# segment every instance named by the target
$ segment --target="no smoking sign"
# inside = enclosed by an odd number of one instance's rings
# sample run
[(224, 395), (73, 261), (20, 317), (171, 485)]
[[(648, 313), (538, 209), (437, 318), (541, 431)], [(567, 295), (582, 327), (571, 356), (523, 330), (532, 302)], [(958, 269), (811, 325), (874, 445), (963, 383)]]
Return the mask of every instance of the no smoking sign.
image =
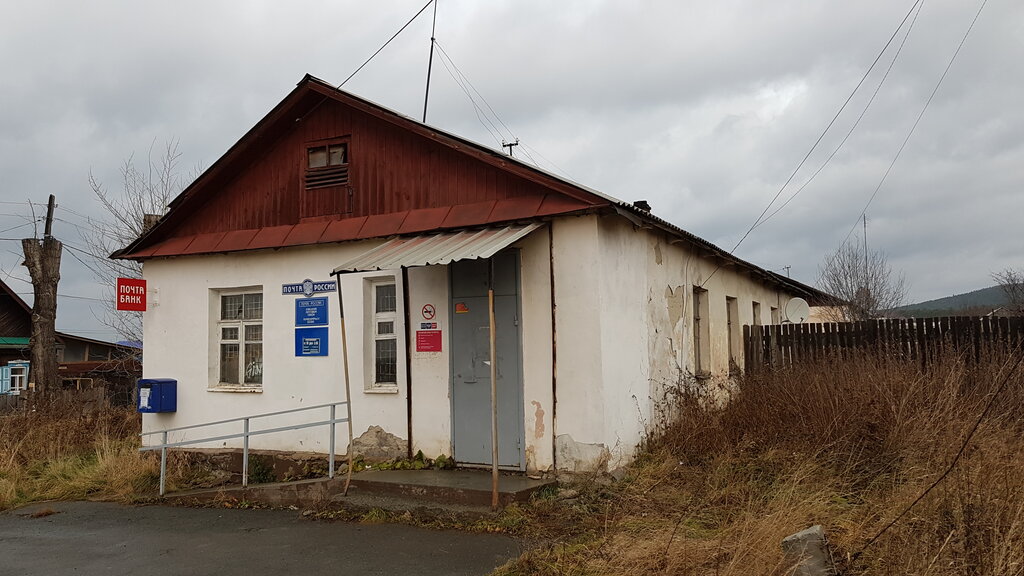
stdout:
[(433, 304), (425, 304), (422, 308), (421, 312), (424, 319), (431, 320), (435, 318), (436, 312), (435, 308)]

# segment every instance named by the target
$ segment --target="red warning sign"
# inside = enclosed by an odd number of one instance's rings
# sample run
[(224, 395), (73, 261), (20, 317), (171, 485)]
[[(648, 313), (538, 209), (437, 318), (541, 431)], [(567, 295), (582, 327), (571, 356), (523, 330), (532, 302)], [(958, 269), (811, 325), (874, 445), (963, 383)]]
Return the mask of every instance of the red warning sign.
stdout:
[(429, 320), (433, 320), (436, 314), (436, 310), (433, 304), (425, 304), (422, 308), (421, 312), (424, 319)]

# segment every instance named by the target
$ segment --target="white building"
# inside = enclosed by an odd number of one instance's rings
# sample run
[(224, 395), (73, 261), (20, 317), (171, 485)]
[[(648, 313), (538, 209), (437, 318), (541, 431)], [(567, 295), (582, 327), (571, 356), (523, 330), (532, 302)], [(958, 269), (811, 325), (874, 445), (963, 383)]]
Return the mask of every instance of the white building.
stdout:
[[(500, 465), (511, 470), (589, 469), (626, 463), (647, 429), (660, 420), (666, 390), (742, 370), (742, 324), (779, 322), (779, 311), (792, 296), (818, 301), (823, 295), (812, 288), (747, 263), (633, 205), (627, 204), (385, 109), (306, 76), (287, 97), (174, 201), (167, 215), (143, 237), (114, 256), (143, 261), (150, 296), (144, 317), (145, 377), (178, 380), (177, 412), (145, 415), (142, 425), (148, 431), (345, 400), (340, 297), (344, 308), (355, 436), (379, 425), (412, 453), (451, 455), (463, 465), (491, 463), (489, 276), (494, 286)], [(252, 448), (327, 452), (328, 439), (322, 428), (253, 437)], [(267, 426), (284, 426), (301, 416), (271, 418)], [(344, 452), (348, 437), (339, 430), (337, 451)], [(189, 430), (171, 439), (189, 439)]]

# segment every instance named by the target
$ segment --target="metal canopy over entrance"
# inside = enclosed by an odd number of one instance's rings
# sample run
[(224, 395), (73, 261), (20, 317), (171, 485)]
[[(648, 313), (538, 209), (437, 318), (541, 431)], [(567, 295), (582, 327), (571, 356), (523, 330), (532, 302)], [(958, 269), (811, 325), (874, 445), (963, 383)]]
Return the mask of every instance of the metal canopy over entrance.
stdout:
[[(345, 325), (345, 312), (341, 276), (350, 273), (402, 269), (403, 300), (406, 304), (406, 346), (408, 346), (408, 268), (433, 265), (445, 265), (457, 262), (484, 259), (488, 260), (486, 277), (488, 322), (487, 320), (489, 347), (487, 365), (489, 369), (491, 416), (491, 433), (492, 509), (496, 510), (498, 506), (499, 443), (497, 349), (494, 256), (544, 225), (539, 222), (469, 231), (449, 232), (392, 239), (335, 268), (331, 275), (336, 276), (340, 313), (343, 356), (343, 367), (347, 399), (351, 410), (351, 393), (349, 373), (349, 355)], [(352, 417), (348, 421), (350, 442), (348, 448), (349, 462), (346, 492), (352, 469)], [(412, 426), (410, 421), (410, 448)], [(409, 405), (409, 418), (413, 414)], [(411, 386), (408, 397), (411, 403)], [(405, 378), (409, 378), (408, 367)], [(512, 297), (518, 300), (518, 293)]]
[(539, 222), (523, 225), (515, 225), (499, 228), (489, 228), (473, 231), (450, 232), (393, 239), (335, 268), (333, 274), (395, 269), (430, 265), (449, 264), (456, 261), (489, 258), (542, 226)]

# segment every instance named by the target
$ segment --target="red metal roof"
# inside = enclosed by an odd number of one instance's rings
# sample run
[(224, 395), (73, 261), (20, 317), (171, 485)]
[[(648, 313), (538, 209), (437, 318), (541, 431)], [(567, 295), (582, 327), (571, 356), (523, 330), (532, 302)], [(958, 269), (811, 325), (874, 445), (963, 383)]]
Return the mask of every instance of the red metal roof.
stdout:
[(589, 208), (583, 203), (559, 202), (547, 210), (543, 209), (547, 203), (538, 199), (520, 198), (458, 206), (408, 211), (364, 217), (350, 218), (222, 233), (191, 235), (172, 238), (136, 253), (127, 254), (125, 258), (144, 258), (148, 256), (209, 254), (348, 241), (460, 229), (484, 225), (534, 220), (542, 215), (584, 210)]
[[(307, 75), (293, 91), (172, 202), (170, 211), (149, 232), (113, 257), (142, 260), (155, 257), (231, 252), (394, 236), (528, 221), (543, 217), (609, 207), (612, 199), (498, 152), (424, 124), (337, 89)], [(305, 189), (297, 153), (310, 142), (346, 134), (353, 140), (349, 181), (345, 189)]]

